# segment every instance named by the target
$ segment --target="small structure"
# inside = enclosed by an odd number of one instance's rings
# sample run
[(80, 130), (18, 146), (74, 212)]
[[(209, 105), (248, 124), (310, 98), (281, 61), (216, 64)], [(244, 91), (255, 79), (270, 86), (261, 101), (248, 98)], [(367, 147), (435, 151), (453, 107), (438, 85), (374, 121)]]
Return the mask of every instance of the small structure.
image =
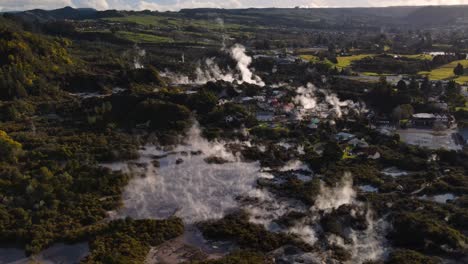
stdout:
[(411, 124), (413, 127), (428, 128), (432, 128), (437, 125), (444, 126), (448, 128), (451, 124), (452, 123), (452, 119), (450, 116), (443, 114), (421, 113), (420, 113), (412, 115)]
[(307, 127), (311, 129), (317, 129), (320, 123), (320, 120), (317, 118), (313, 118), (310, 123), (309, 123)]
[(340, 142), (346, 142), (356, 137), (355, 136), (355, 135), (344, 132), (339, 132), (341, 133), (336, 134), (335, 138)]
[(464, 85), (465, 86), (461, 86), (461, 94), (466, 97), (468, 97), (468, 86)]
[(274, 113), (270, 112), (257, 112), (256, 115), (256, 119), (261, 122), (272, 122), (274, 118)]

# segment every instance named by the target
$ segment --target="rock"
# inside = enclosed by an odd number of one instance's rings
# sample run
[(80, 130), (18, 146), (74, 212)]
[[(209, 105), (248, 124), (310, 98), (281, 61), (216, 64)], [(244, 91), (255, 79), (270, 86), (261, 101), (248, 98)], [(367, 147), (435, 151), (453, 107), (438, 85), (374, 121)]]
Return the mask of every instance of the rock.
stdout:
[(176, 164), (178, 165), (183, 163), (184, 161), (184, 160), (180, 158), (176, 160)]
[(160, 161), (158, 160), (153, 160), (152, 163), (154, 167), (159, 168), (160, 166)]
[(189, 153), (193, 156), (197, 156), (202, 154), (204, 153), (200, 150), (196, 151), (192, 151)]
[(229, 161), (223, 158), (214, 156), (211, 156), (206, 158), (205, 157), (204, 161), (209, 164), (224, 164), (229, 162)]

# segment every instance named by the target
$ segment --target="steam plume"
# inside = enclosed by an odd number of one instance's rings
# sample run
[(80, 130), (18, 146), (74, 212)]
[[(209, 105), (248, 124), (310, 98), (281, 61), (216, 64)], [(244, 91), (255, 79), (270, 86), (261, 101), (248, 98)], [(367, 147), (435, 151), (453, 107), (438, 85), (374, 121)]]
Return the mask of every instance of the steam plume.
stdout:
[[(229, 211), (239, 207), (236, 197), (244, 195), (255, 190), (255, 186), (259, 169), (259, 163), (242, 163), (238, 157), (227, 151), (222, 142), (209, 142), (200, 136), (200, 129), (195, 125), (190, 131), (185, 145), (179, 145), (170, 152), (159, 151), (153, 147), (142, 152), (142, 158), (137, 162), (144, 165), (144, 169), (137, 169), (143, 177), (135, 177), (126, 188), (124, 195), (124, 207), (120, 214), (124, 216), (130, 216), (134, 218), (166, 218), (172, 215), (180, 216), (187, 224), (204, 220), (221, 218)], [(210, 164), (205, 161), (210, 157), (215, 157), (228, 163), (220, 164)], [(156, 160), (160, 167), (153, 165)]]
[(237, 62), (236, 68), (237, 72), (227, 67), (227, 69), (223, 69), (215, 63), (215, 58), (209, 58), (204, 60), (203, 63), (199, 63), (195, 72), (196, 77), (195, 79), (191, 79), (187, 76), (180, 75), (166, 71), (163, 75), (171, 79), (174, 84), (204, 84), (210, 81), (220, 81), (233, 82), (254, 84), (263, 87), (265, 84), (260, 77), (254, 74), (249, 68), (249, 67), (252, 62), (252, 58), (246, 55), (244, 46), (237, 44), (236, 43), (228, 52), (231, 57)]
[(245, 47), (239, 44), (236, 44), (231, 48), (230, 53), (233, 59), (237, 60), (237, 68), (241, 73), (241, 78), (242, 82), (253, 84), (260, 86), (265, 86), (265, 84), (261, 79), (261, 78), (253, 74), (249, 68), (249, 67), (252, 62), (252, 58), (246, 55), (245, 52), (246, 51)]

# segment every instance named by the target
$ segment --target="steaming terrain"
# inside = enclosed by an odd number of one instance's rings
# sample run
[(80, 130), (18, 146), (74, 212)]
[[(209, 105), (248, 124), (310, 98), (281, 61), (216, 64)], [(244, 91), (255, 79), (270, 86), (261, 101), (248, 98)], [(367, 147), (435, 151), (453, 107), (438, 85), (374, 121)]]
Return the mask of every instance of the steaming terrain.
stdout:
[(250, 163), (243, 162), (234, 154), (227, 151), (223, 143), (215, 142), (210, 142), (200, 136), (200, 131), (198, 127), (192, 127), (184, 141), (183, 145), (179, 145), (164, 151), (149, 146), (140, 152), (140, 159), (131, 164), (114, 164), (109, 167), (116, 169), (124, 165), (126, 171), (139, 176), (131, 180), (123, 195), (124, 208), (117, 214), (121, 217), (129, 217), (141, 219), (149, 218), (162, 219), (174, 216), (180, 217), (187, 225), (210, 219), (220, 219), (228, 212), (238, 208), (238, 197), (249, 194), (255, 190), (255, 185), (260, 168), (258, 163), (254, 162)]
[(466, 136), (467, 116), (468, 44), (466, 6), (452, 7), (409, 7), (366, 9), (190, 9), (174, 12), (98, 10), (65, 8), (51, 11), (38, 10), (0, 14), (0, 263), (191, 263), (208, 264), (231, 263), (436, 264), (468, 263), (468, 157)]

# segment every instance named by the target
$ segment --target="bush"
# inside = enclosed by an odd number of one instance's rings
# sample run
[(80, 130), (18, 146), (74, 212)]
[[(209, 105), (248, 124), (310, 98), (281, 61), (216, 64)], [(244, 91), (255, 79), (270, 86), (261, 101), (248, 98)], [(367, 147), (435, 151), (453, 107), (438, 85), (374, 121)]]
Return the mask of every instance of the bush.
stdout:
[(413, 249), (422, 250), (440, 250), (442, 245), (447, 245), (455, 250), (459, 250), (465, 247), (466, 240), (465, 236), (458, 231), (435, 219), (427, 217), (420, 213), (403, 213), (395, 216), (394, 223), (394, 232), (393, 237), (396, 245)]
[(264, 252), (269, 252), (291, 242), (291, 238), (283, 234), (278, 233), (278, 234), (268, 232), (263, 226), (250, 223), (247, 214), (243, 212), (228, 215), (223, 219), (216, 221), (211, 221), (201, 224), (201, 230), (206, 238), (218, 240), (234, 240), (241, 248)]
[(220, 259), (200, 262), (195, 262), (192, 264), (260, 264), (275, 263), (271, 260), (270, 260), (262, 254), (257, 252), (247, 251), (238, 251), (233, 253), (232, 253)]
[(182, 221), (176, 218), (165, 220), (134, 220), (130, 219), (113, 221), (92, 240), (90, 244), (90, 255), (82, 263), (143, 263), (149, 251), (150, 247), (159, 245), (168, 240), (176, 237), (182, 234), (184, 229)]
[(441, 262), (438, 259), (431, 257), (426, 256), (418, 252), (410, 250), (397, 250), (393, 252), (392, 252), (387, 263), (388, 264), (437, 264)]
[(190, 125), (191, 112), (187, 107), (180, 105), (168, 102), (160, 101), (161, 100), (148, 99), (138, 104), (135, 109), (133, 115), (133, 120), (139, 124), (145, 123), (149, 121), (149, 127), (154, 130), (172, 130), (183, 131), (189, 127)]
[(22, 145), (18, 142), (14, 141), (7, 133), (1, 130), (0, 131), (0, 161), (9, 162), (15, 162), (20, 151), (22, 147)]

